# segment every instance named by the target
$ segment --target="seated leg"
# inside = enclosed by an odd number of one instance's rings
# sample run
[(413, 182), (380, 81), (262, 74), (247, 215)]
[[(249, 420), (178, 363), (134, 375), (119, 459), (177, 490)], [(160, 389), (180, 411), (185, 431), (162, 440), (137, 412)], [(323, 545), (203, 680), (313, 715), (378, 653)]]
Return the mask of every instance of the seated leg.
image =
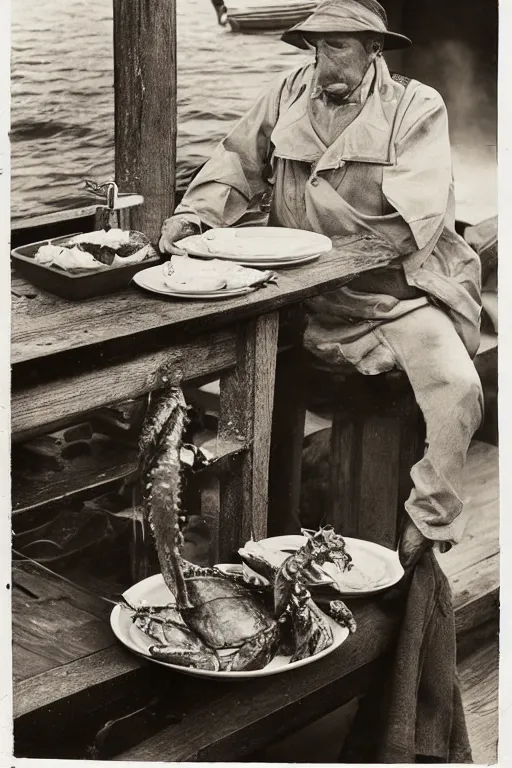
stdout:
[(398, 366), (406, 372), (426, 422), (426, 454), (413, 468), (411, 474), (414, 486), (405, 508), (415, 524), (427, 539), (459, 542), (464, 529), (462, 489), (463, 471), (470, 442), (482, 420), (483, 412), (483, 398), (481, 384), (474, 365), (448, 316), (436, 307), (426, 306), (374, 330), (381, 341), (393, 351)]

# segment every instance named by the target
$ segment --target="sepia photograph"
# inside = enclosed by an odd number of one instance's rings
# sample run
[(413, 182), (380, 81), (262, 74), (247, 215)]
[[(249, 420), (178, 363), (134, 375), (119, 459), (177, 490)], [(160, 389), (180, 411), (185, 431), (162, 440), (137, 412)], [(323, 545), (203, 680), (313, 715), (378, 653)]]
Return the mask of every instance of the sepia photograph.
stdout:
[(6, 32), (10, 39), (0, 176), (7, 182), (6, 284), (10, 283), (10, 347), (5, 352), (6, 473), (7, 607), (4, 620), (12, 700), (12, 761), (125, 761), (129, 763), (496, 764), (499, 758), (500, 596), (500, 500), (498, 384), (498, 1), (486, 0), (12, 0)]

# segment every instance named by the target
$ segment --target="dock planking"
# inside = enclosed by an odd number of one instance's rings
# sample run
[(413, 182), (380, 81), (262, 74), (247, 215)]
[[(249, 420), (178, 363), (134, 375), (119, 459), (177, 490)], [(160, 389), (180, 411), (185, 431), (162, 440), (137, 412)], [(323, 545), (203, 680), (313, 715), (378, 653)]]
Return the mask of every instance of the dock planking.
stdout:
[(500, 549), (499, 530), (500, 519), (499, 508), (499, 478), (498, 447), (475, 441), (470, 448), (464, 475), (465, 499), (465, 512), (468, 521), (464, 537), (461, 543), (439, 558), (439, 562), (451, 582), (456, 613), (456, 626), (459, 633), (470, 631), (475, 625), (497, 618), (499, 608)]
[(112, 606), (93, 595), (88, 595), (31, 564), (26, 562), (14, 562), (12, 580), (13, 669), (13, 677), (16, 682), (28, 679), (47, 671), (97, 652), (113, 645), (114, 639), (107, 622)]
[(499, 675), (498, 671), (499, 649), (497, 638), (493, 638), (471, 654), (458, 665), (458, 670), (466, 719), (473, 756), (474, 764), (496, 764), (498, 757), (497, 753), (498, 743), (499, 719)]
[[(126, 585), (108, 583), (89, 569), (84, 574), (77, 565), (65, 575), (88, 588), (94, 594), (88, 595), (38, 571), (36, 566), (22, 563), (14, 565), (13, 596), (17, 623), (14, 628), (15, 690), (15, 716), (21, 724), (31, 722), (32, 712), (55, 712), (55, 701), (61, 701), (63, 709), (79, 707), (87, 688), (87, 700), (102, 702), (110, 696), (119, 698), (148, 682), (148, 665), (122, 649), (115, 640), (107, 623), (112, 606), (100, 599), (100, 595), (114, 600)], [(220, 759), (234, 749), (237, 755), (248, 755), (247, 749), (252, 745), (258, 748), (266, 743), (264, 730), (272, 726), (274, 737), (285, 736), (289, 727), (300, 728), (312, 720), (310, 709), (325, 714), (336, 707), (345, 688), (345, 678), (341, 679), (341, 666), (347, 676), (362, 659), (369, 665), (375, 662), (392, 635), (392, 623), (374, 604), (356, 606), (361, 629), (340, 651), (310, 667), (301, 676), (279, 676), (270, 681), (251, 681), (250, 700), (266, 715), (261, 722), (242, 706), (235, 725), (228, 716), (219, 719), (220, 710), (232, 711), (234, 690), (224, 697), (215, 687), (208, 686), (202, 706), (193, 701), (204, 681), (191, 681), (178, 674), (168, 675), (169, 690), (186, 690), (188, 698), (180, 699), (180, 709), (195, 715), (186, 719), (187, 727), (179, 724), (169, 726), (160, 734), (150, 735), (144, 746), (128, 747), (123, 756), (129, 759), (159, 759), (163, 749), (176, 760)], [(470, 452), (466, 474), (467, 488), (475, 513), (471, 518), (465, 542), (440, 558), (452, 582), (458, 634), (464, 634), (474, 623), (490, 617), (487, 602), (484, 610), (467, 612), (467, 606), (479, 601), (483, 572), (486, 576), (487, 592), (495, 595), (498, 587), (498, 499), (497, 448), (475, 442)], [(297, 685), (308, 704), (293, 708), (292, 701)], [(44, 632), (33, 629), (36, 616), (46, 621)], [(204, 722), (214, 729), (205, 737)], [(195, 726), (197, 713), (201, 715), (201, 728)], [(245, 687), (238, 692), (242, 697), (250, 692)], [(465, 612), (467, 616), (461, 624), (459, 616)]]

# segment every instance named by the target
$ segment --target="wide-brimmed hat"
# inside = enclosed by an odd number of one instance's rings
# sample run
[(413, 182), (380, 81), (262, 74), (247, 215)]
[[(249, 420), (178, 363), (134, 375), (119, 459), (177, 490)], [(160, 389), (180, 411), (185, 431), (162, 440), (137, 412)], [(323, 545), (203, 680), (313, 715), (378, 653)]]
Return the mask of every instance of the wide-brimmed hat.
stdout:
[(308, 48), (304, 35), (311, 33), (345, 33), (376, 32), (384, 36), (384, 48), (388, 50), (408, 47), (412, 42), (408, 37), (394, 32), (389, 31), (387, 16), (383, 7), (375, 0), (323, 0), (309, 17), (284, 33), (280, 39), (302, 49)]

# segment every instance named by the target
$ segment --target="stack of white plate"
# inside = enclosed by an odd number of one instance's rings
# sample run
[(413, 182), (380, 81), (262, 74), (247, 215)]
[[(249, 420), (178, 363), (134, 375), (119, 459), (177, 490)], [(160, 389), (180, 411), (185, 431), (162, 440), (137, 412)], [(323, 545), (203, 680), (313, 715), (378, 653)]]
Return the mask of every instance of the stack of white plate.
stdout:
[(230, 260), (241, 265), (269, 269), (297, 266), (313, 261), (332, 249), (332, 242), (328, 237), (309, 231), (275, 227), (242, 227), (240, 228), (219, 228), (210, 230), (203, 234), (191, 236), (183, 239), (175, 244), (189, 255), (201, 258)]

